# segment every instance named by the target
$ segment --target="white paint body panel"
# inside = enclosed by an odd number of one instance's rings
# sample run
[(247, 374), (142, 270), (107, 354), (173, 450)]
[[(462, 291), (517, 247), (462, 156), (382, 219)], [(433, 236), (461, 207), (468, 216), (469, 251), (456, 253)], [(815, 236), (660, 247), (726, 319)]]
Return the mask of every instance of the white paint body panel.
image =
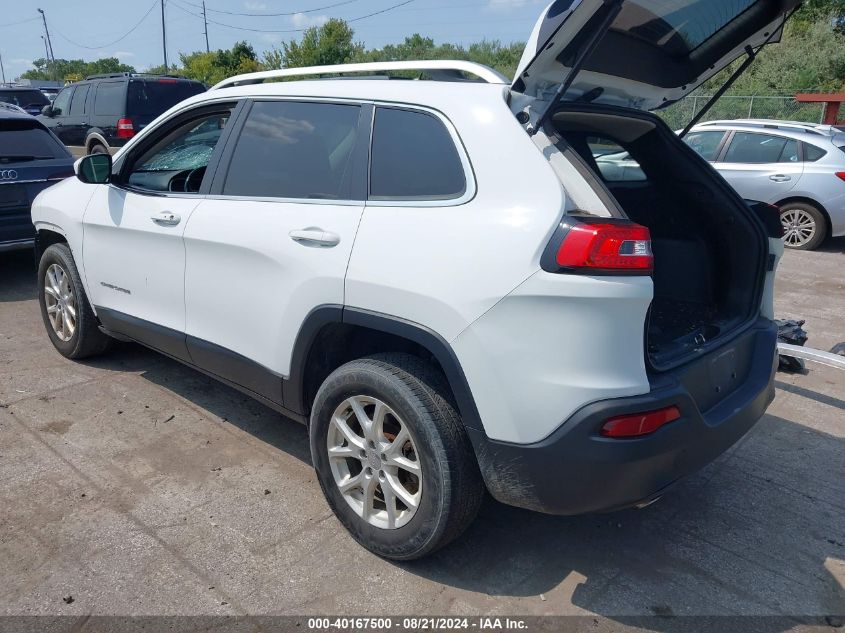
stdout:
[[(111, 185), (88, 185), (96, 188), (84, 216), (85, 233), (83, 255), (88, 281), (89, 300), (92, 305), (112, 309), (178, 331), (184, 331), (185, 323), (184, 289), (185, 253), (182, 235), (191, 214), (200, 201), (194, 197), (144, 195), (127, 191)], [(164, 212), (177, 214), (181, 219), (175, 226), (162, 226), (152, 221), (151, 216)]]
[[(351, 205), (228, 199), (205, 199), (192, 216), (185, 233), (186, 268), (185, 281), (186, 330), (187, 334), (234, 351), (283, 376), (289, 376), (292, 350), (301, 325), (313, 308), (327, 304), (344, 304), (344, 277), (364, 204)], [(289, 236), (290, 231), (318, 227), (341, 236), (340, 243), (330, 248), (309, 246), (293, 241)]]
[(453, 343), (476, 401), (487, 435), (494, 439), (518, 443), (532, 443), (545, 439), (581, 406), (603, 399), (643, 394), (650, 390), (645, 368), (643, 344), (645, 317), (654, 294), (650, 277), (595, 277), (551, 274), (541, 271), (522, 284), (463, 332)]

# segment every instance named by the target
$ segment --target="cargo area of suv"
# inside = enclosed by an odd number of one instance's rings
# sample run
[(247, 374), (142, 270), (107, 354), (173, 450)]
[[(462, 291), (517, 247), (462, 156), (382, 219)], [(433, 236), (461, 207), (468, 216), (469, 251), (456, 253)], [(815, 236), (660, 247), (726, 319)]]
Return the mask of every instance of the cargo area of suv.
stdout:
[[(712, 342), (734, 332), (753, 317), (759, 307), (764, 245), (759, 227), (743, 201), (657, 118), (649, 114), (602, 106), (576, 106), (559, 111), (553, 116), (551, 125), (558, 136), (558, 146), (581, 163), (596, 186), (606, 189), (610, 209), (650, 229), (654, 257), (654, 297), (647, 327), (646, 339), (649, 361), (653, 368), (662, 369), (675, 365)], [(600, 170), (595, 158), (603, 151), (615, 151), (621, 148), (642, 168), (636, 177), (627, 176), (617, 181), (610, 180), (610, 171)]]

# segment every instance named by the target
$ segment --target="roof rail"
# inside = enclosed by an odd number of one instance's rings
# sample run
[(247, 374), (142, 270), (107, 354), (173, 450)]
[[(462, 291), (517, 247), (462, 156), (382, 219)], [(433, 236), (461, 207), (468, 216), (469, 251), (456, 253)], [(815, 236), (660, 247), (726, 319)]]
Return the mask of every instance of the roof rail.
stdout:
[(507, 84), (511, 83), (505, 76), (486, 66), (472, 62), (460, 60), (431, 60), (427, 61), (403, 61), (362, 63), (292, 68), (256, 72), (230, 77), (213, 86), (211, 90), (234, 86), (260, 83), (268, 79), (276, 79), (288, 77), (324, 75), (336, 75), (365, 72), (372, 73), (394, 71), (430, 71), (436, 79), (453, 81), (462, 77), (461, 73), (471, 74), (488, 83), (499, 84)]
[(729, 119), (727, 120), (713, 120), (698, 124), (696, 127), (701, 127), (713, 125), (720, 126), (732, 126), (769, 129), (799, 130), (818, 135), (822, 135), (829, 130), (827, 126), (813, 123), (793, 121), (787, 121), (772, 119)]
[(109, 78), (138, 77), (162, 77), (182, 79), (186, 79), (186, 77), (180, 75), (170, 74), (140, 73), (121, 72), (117, 73), (109, 73), (89, 75), (85, 77), (85, 80)]

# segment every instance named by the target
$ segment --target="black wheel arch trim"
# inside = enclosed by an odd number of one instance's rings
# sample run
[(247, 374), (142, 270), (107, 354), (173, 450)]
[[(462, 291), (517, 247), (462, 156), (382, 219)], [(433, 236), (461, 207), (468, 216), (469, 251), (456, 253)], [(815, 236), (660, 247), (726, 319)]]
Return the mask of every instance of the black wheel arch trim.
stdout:
[(300, 329), (294, 347), (291, 360), (291, 374), (283, 385), (283, 398), (286, 408), (306, 416), (310, 413), (305, 398), (305, 376), (308, 356), (321, 331), (325, 326), (336, 323), (358, 326), (399, 337), (417, 344), (427, 350), (439, 362), (455, 398), (463, 422), (467, 427), (483, 431), (483, 426), (467, 380), (460, 363), (450, 344), (437, 333), (424, 325), (392, 315), (357, 308), (326, 304), (315, 309), (307, 316)]

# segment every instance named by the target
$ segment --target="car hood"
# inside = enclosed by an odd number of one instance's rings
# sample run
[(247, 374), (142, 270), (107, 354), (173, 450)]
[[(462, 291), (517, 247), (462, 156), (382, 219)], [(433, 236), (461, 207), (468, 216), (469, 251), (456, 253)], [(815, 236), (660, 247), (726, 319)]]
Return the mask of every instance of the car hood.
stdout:
[(653, 110), (675, 102), (743, 55), (749, 46), (755, 49), (766, 43), (779, 41), (785, 21), (802, 0), (557, 0), (547, 7), (534, 28), (516, 72), (512, 90), (535, 99), (547, 100), (564, 81), (579, 51), (605, 20), (612, 19), (610, 27), (565, 94), (563, 100), (583, 98), (592, 102)]

